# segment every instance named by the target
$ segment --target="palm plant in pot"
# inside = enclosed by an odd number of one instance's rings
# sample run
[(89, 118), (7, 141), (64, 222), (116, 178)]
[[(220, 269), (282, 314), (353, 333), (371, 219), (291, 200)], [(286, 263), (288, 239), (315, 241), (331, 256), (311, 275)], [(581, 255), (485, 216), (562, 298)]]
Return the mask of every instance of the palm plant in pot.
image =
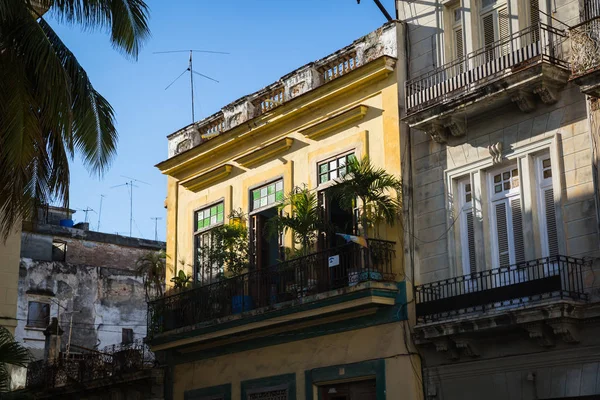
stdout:
[[(279, 213), (269, 221), (267, 228), (269, 235), (291, 232), (293, 241), (292, 247), (286, 252), (289, 259), (306, 256), (314, 251), (319, 232), (326, 229), (326, 224), (318, 204), (318, 199), (316, 193), (308, 189), (305, 184), (301, 187), (297, 187), (288, 194), (279, 206)], [(308, 291), (315, 287), (317, 274), (311, 269), (316, 267), (305, 257), (294, 266), (293, 281), (286, 284), (286, 290), (288, 297), (293, 298), (304, 292)]]
[[(230, 223), (213, 228), (209, 233), (211, 236), (209, 241), (200, 248), (200, 257), (216, 281), (222, 281), (226, 278), (234, 278), (239, 276), (248, 270), (249, 264), (249, 250), (248, 233), (242, 214), (237, 212), (230, 215)], [(249, 310), (253, 308), (253, 302), (251, 297), (246, 294), (243, 280), (237, 279), (231, 279), (227, 281), (227, 285), (233, 285), (229, 288), (232, 294), (232, 309), (233, 313), (237, 313)], [(216, 285), (220, 287), (218, 290), (222, 290), (223, 285)]]
[[(352, 211), (357, 205), (358, 199), (358, 218), (360, 225), (360, 234), (363, 244), (368, 247), (369, 231), (378, 232), (379, 225), (384, 224), (391, 226), (399, 219), (400, 205), (401, 181), (384, 169), (373, 166), (369, 158), (365, 156), (360, 160), (352, 157), (348, 162), (346, 174), (336, 180), (335, 184), (330, 190), (333, 197), (337, 199), (342, 208)], [(366, 255), (363, 261), (363, 266), (367, 271), (360, 273), (358, 278), (362, 280), (367, 279), (381, 279), (381, 273), (377, 271), (372, 271), (374, 264), (373, 258), (378, 255), (367, 247)]]

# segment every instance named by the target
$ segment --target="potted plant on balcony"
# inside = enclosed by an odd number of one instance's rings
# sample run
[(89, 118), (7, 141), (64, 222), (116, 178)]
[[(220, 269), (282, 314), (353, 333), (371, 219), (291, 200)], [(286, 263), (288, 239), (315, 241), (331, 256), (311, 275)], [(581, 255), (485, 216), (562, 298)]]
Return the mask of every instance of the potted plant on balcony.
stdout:
[[(226, 278), (234, 278), (239, 276), (248, 270), (249, 264), (249, 253), (248, 232), (244, 222), (244, 219), (240, 212), (235, 212), (229, 217), (230, 223), (216, 227), (210, 231), (211, 237), (210, 244), (201, 249), (209, 265), (213, 270), (213, 275), (220, 281)], [(232, 312), (237, 313), (249, 310), (253, 308), (253, 302), (251, 296), (246, 294), (243, 282), (237, 282), (235, 279), (228, 282), (235, 286), (231, 288), (232, 298)], [(241, 285), (236, 285), (236, 283), (241, 283)]]
[[(269, 221), (267, 227), (269, 235), (292, 232), (292, 248), (286, 250), (287, 260), (306, 256), (314, 251), (319, 231), (324, 230), (326, 225), (319, 207), (316, 193), (308, 189), (306, 185), (297, 187), (288, 194), (279, 206), (279, 213)], [(308, 266), (298, 262), (294, 276), (295, 283), (286, 283), (286, 287), (294, 290), (286, 289), (286, 294), (296, 293), (296, 297), (316, 287), (316, 276), (315, 271), (301, 270), (316, 267), (312, 265)]]
[(363, 267), (366, 271), (360, 273), (358, 277), (352, 276), (350, 281), (373, 279), (381, 279), (381, 273), (373, 270), (373, 265), (378, 265), (373, 261), (374, 254), (368, 249), (369, 229), (377, 233), (380, 224), (394, 225), (400, 216), (400, 197), (402, 185), (400, 180), (383, 169), (373, 166), (369, 158), (366, 156), (361, 160), (352, 157), (348, 162), (346, 174), (336, 180), (335, 185), (330, 189), (332, 194), (339, 202), (340, 206), (350, 211), (354, 209), (358, 200), (358, 204), (361, 240), (356, 241), (367, 249)]

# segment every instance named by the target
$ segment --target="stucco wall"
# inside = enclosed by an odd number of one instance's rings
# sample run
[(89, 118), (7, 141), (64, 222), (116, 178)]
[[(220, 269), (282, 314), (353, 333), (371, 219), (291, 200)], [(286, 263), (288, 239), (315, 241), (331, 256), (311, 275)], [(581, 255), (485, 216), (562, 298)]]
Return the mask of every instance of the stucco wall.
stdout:
[[(585, 99), (576, 85), (568, 85), (559, 95), (556, 105), (548, 106), (540, 102), (532, 113), (522, 113), (513, 105), (491, 111), (476, 118), (469, 119), (467, 133), (463, 138), (451, 138), (446, 146), (434, 142), (428, 134), (412, 129), (412, 144), (414, 179), (414, 199), (416, 206), (416, 217), (415, 230), (417, 253), (416, 267), (420, 274), (419, 281), (423, 283), (463, 274), (455, 259), (458, 249), (449, 249), (449, 237), (459, 225), (450, 226), (453, 209), (447, 202), (452, 189), (447, 187), (444, 175), (446, 171), (491, 158), (487, 146), (499, 142), (503, 142), (505, 154), (509, 154), (515, 150), (547, 138), (557, 138), (562, 174), (562, 186), (561, 201), (558, 205), (562, 221), (563, 235), (558, 239), (567, 255), (579, 257), (599, 255), (599, 249), (591, 158), (589, 123), (587, 119)], [(492, 268), (488, 257), (478, 269)], [(587, 283), (591, 285), (593, 276), (589, 274)], [(481, 245), (489, 247), (489, 240)], [(534, 253), (534, 258), (542, 256)]]
[[(184, 268), (191, 274), (193, 263), (193, 247), (194, 211), (222, 199), (225, 203), (225, 217), (233, 210), (241, 209), (245, 213), (249, 212), (249, 191), (251, 187), (283, 177), (286, 195), (295, 186), (307, 185), (311, 189), (317, 188), (317, 162), (353, 150), (358, 157), (369, 155), (374, 165), (385, 168), (388, 172), (400, 177), (400, 133), (398, 113), (399, 107), (397, 76), (393, 73), (383, 80), (347, 93), (313, 109), (304, 110), (294, 121), (274, 129), (268, 130), (245, 143), (243, 147), (211, 157), (203, 169), (208, 170), (225, 162), (235, 165), (233, 171), (226, 179), (196, 193), (184, 188), (173, 179), (169, 179), (167, 244), (171, 267)], [(326, 116), (335, 114), (359, 104), (369, 106), (368, 111), (363, 119), (335, 130), (331, 133), (315, 139), (310, 139), (298, 131)], [(251, 168), (246, 168), (233, 161), (237, 156), (283, 135), (295, 139), (292, 147), (284, 153)], [(382, 238), (398, 242), (397, 254), (401, 254), (401, 230), (397, 227), (382, 229)], [(399, 257), (397, 273), (402, 276), (401, 262)], [(327, 85), (316, 90), (326, 94)], [(289, 235), (287, 245), (292, 244)], [(203, 146), (210, 146), (210, 141)]]
[[(399, 323), (395, 323), (328, 335), (271, 346), (179, 365), (174, 368), (174, 400), (183, 399), (184, 391), (232, 383), (232, 399), (240, 399), (240, 381), (291, 373), (296, 373), (296, 399), (306, 399), (305, 372), (315, 368), (356, 363), (367, 360), (385, 359), (386, 399), (420, 399), (420, 378), (415, 377), (415, 370), (420, 372), (420, 365), (416, 356), (409, 356), (402, 340), (404, 326)], [(298, 339), (302, 339), (302, 332), (290, 332), (285, 335), (297, 335)], [(343, 380), (345, 376), (341, 373), (338, 380)]]
[(136, 259), (150, 251), (157, 251), (166, 245), (162, 242), (152, 241), (143, 239), (123, 237), (115, 235), (47, 225), (38, 227), (36, 231), (24, 231), (22, 235), (21, 248), (21, 257), (44, 261), (52, 261), (52, 243), (54, 239), (67, 243), (66, 262), (76, 264), (81, 264), (100, 267), (107, 266), (112, 268), (135, 269)]

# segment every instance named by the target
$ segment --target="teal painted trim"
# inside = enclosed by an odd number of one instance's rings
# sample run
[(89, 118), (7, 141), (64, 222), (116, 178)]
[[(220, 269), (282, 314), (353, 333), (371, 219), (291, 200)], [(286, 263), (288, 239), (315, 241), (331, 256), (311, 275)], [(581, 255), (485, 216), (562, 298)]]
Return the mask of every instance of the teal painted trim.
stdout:
[(287, 388), (288, 392), (287, 400), (296, 400), (296, 373), (289, 373), (291, 374), (286, 374), (268, 377), (242, 381), (241, 384), (241, 400), (247, 400), (247, 395), (261, 389), (274, 388)]
[[(376, 400), (386, 400), (386, 394), (385, 365), (385, 359), (378, 359), (350, 364), (346, 364), (312, 369), (305, 371), (305, 388), (306, 400), (314, 400), (313, 386), (319, 386), (320, 383), (333, 381), (374, 377), (376, 381)], [(344, 368), (344, 374), (340, 376), (340, 368)], [(318, 400), (321, 400), (321, 395), (318, 391)]]
[(294, 331), (291, 328), (289, 332), (272, 335), (266, 337), (248, 340), (243, 340), (243, 335), (240, 335), (240, 340), (225, 346), (220, 346), (212, 348), (206, 348), (201, 351), (187, 354), (179, 354), (169, 350), (163, 350), (166, 352), (172, 352), (175, 356), (175, 363), (178, 364), (196, 361), (229, 354), (301, 340), (332, 334), (396, 322), (408, 319), (406, 291), (406, 282), (397, 282), (398, 291), (393, 293), (396, 299), (395, 305), (390, 307), (382, 307), (374, 314), (321, 325)]
[(265, 320), (287, 316), (296, 313), (337, 304), (375, 295), (379, 296), (392, 298), (397, 297), (397, 292), (392, 290), (375, 289), (369, 288), (360, 291), (334, 296), (330, 298), (319, 300), (304, 304), (288, 307), (278, 310), (274, 310), (252, 316), (243, 316), (239, 319), (219, 324), (215, 324), (205, 327), (179, 333), (167, 334), (164, 337), (151, 339), (150, 344), (154, 346), (167, 343), (174, 341), (191, 337), (215, 332)]
[(184, 396), (184, 400), (201, 400), (210, 399), (214, 397), (218, 398), (222, 397), (223, 400), (231, 400), (231, 384), (225, 384), (223, 385), (215, 386), (204, 388), (196, 389), (185, 391)]

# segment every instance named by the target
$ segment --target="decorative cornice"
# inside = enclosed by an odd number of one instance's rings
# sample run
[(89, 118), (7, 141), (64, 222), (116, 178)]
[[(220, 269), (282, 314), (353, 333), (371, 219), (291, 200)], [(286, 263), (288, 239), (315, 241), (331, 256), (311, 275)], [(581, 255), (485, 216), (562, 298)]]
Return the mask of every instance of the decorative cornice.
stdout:
[(244, 167), (251, 168), (271, 158), (276, 155), (284, 152), (290, 148), (293, 144), (294, 140), (293, 138), (286, 137), (259, 148), (253, 149), (250, 153), (236, 159), (234, 160)]
[(345, 126), (363, 119), (368, 111), (369, 107), (365, 105), (359, 105), (350, 109), (324, 119), (306, 128), (300, 130), (299, 132), (311, 139), (316, 139), (338, 128)]
[(229, 164), (225, 164), (218, 167), (187, 180), (182, 182), (182, 186), (191, 191), (197, 192), (209, 186), (226, 178), (232, 172), (233, 166)]

